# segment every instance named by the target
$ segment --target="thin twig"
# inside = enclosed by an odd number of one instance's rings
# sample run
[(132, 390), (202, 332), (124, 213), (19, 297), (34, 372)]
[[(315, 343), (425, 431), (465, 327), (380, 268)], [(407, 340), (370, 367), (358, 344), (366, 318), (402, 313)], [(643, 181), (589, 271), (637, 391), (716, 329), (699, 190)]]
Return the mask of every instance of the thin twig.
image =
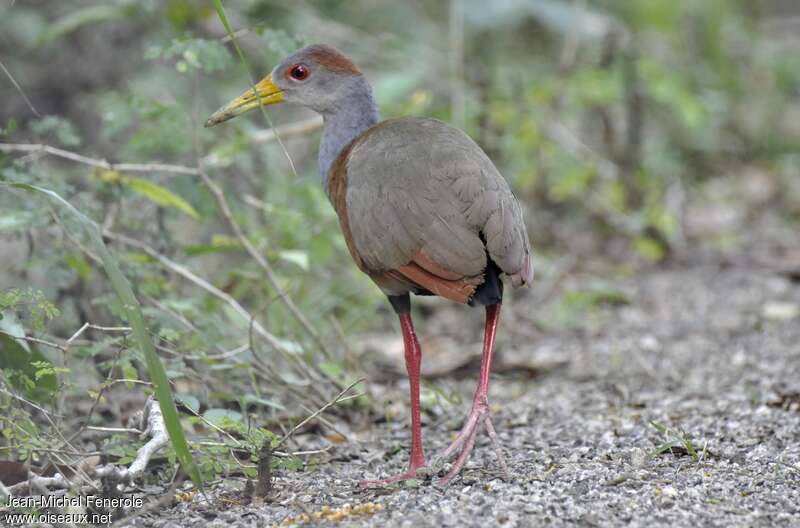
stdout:
[[(118, 233), (106, 231), (102, 235), (112, 240), (141, 250), (159, 262), (163, 266), (221, 300), (227, 304), (248, 323), (253, 316), (231, 296), (195, 274), (184, 266), (159, 253), (154, 249), (145, 243)], [(274, 348), (288, 353), (284, 345), (273, 335), (257, 322), (253, 322), (253, 329)]]
[(75, 245), (92, 260), (98, 265), (102, 265), (102, 260), (92, 251), (83, 245), (83, 243), (73, 236), (63, 223), (58, 215), (51, 208), (50, 212), (51, 216), (57, 224), (61, 227), (61, 231), (66, 237), (70, 241)]
[(340, 402), (345, 394), (351, 390), (355, 386), (365, 381), (365, 378), (360, 378), (346, 387), (333, 399), (324, 405), (319, 409), (300, 422), (285, 434), (275, 446), (276, 448), (280, 446), (294, 434), (298, 430), (302, 427), (334, 405)]
[[(82, 164), (107, 170), (122, 172), (158, 172), (174, 174), (198, 175), (197, 168), (181, 165), (156, 162), (148, 163), (113, 163), (101, 158), (94, 158), (63, 149), (44, 144), (22, 143), (0, 143), (0, 152), (21, 152), (46, 154)], [(319, 130), (322, 126), (322, 120), (319, 116), (305, 120), (255, 132), (251, 138), (254, 143), (264, 144), (275, 141), (280, 137), (291, 137), (303, 135)], [(214, 154), (210, 154), (202, 158), (203, 163), (209, 165), (217, 165), (220, 159)]]
[(37, 410), (47, 417), (50, 423), (54, 425), (50, 415), (60, 419), (64, 417), (60, 415), (53, 414), (35, 403), (28, 400), (20, 396), (1, 387), (0, 388), (0, 393), (2, 393), (24, 403), (29, 406)]
[(246, 251), (261, 268), (271, 287), (277, 294), (292, 315), (312, 338), (326, 357), (330, 359), (331, 355), (320, 335), (281, 286), (272, 267), (264, 256), (255, 248), (238, 223), (233, 217), (229, 204), (222, 190), (207, 174), (200, 163), (198, 170), (201, 178), (214, 196), (229, 226)]
[(111, 378), (120, 356), (125, 347), (126, 346), (120, 346), (117, 350), (112, 364), (107, 374), (106, 379), (101, 386), (94, 400), (90, 409), (78, 430), (70, 436), (69, 440), (71, 441), (81, 435), (90, 422), (96, 408), (105, 392), (114, 383), (110, 383)]
[[(320, 115), (305, 120), (276, 127), (257, 131), (251, 136), (251, 140), (255, 143), (268, 143), (273, 141), (280, 137), (283, 139), (290, 137), (299, 136), (314, 132), (322, 128), (323, 124), (323, 119)], [(210, 156), (207, 156), (202, 160), (207, 163)]]
[(116, 433), (135, 434), (142, 434), (142, 430), (134, 428), (125, 428), (107, 427), (91, 426), (87, 426), (86, 429), (87, 430), (102, 432)]
[(133, 163), (111, 163), (103, 159), (93, 158), (62, 149), (43, 144), (24, 144), (0, 143), (0, 152), (40, 152), (90, 166), (112, 171), (127, 172), (164, 172), (193, 175), (197, 175), (197, 170), (190, 167), (160, 163), (149, 163), (145, 164)]
[(63, 352), (67, 352), (67, 347), (60, 345), (56, 343), (32, 337), (24, 336), (17, 336), (0, 330), (0, 335), (8, 337), (15, 340), (25, 341), (30, 343), (37, 344), (57, 349)]
[(11, 74), (1, 60), (0, 62), (0, 69), (2, 69), (11, 82), (17, 90), (33, 114), (37, 117), (42, 117), (31, 102), (15, 79)]
[[(100, 456), (108, 454), (103, 451), (76, 451), (52, 448), (34, 447), (27, 448), (32, 452), (61, 454), (70, 456), (87, 458), (93, 456)], [(18, 446), (0, 446), (0, 451), (12, 451), (18, 449)]]
[(126, 333), (131, 331), (131, 327), (107, 327), (96, 325), (86, 322), (83, 326), (70, 337), (66, 342), (66, 346), (68, 346), (87, 329), (92, 329), (100, 331), (111, 332), (126, 332)]

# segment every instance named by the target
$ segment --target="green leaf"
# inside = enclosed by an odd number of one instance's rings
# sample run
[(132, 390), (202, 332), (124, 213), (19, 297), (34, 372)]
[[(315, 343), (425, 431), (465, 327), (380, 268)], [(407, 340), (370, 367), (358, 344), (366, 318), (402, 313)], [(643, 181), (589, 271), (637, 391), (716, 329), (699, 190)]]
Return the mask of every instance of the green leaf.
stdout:
[(92, 270), (90, 265), (83, 256), (81, 253), (71, 254), (65, 255), (64, 260), (66, 264), (76, 272), (81, 279), (86, 280), (90, 278)]
[[(30, 399), (38, 401), (50, 400), (58, 387), (57, 372), (50, 372), (37, 375), (37, 364), (51, 364), (40, 351), (31, 348), (26, 341), (0, 334), (0, 369), (10, 373), (15, 370), (20, 376), (9, 376), (14, 386), (25, 391), (26, 396)], [(0, 321), (0, 329), (7, 334), (18, 337), (25, 337), (26, 332), (13, 311), (5, 311)], [(32, 384), (34, 378), (38, 381)]]
[(336, 378), (342, 375), (345, 371), (344, 367), (340, 363), (329, 361), (321, 362), (318, 366), (320, 370), (332, 378)]
[(219, 427), (225, 428), (229, 422), (240, 423), (243, 421), (242, 414), (236, 411), (218, 408), (208, 410), (203, 414), (203, 418), (210, 423)]
[(171, 443), (182, 466), (192, 479), (196, 486), (202, 487), (202, 480), (193, 460), (182, 428), (166, 373), (153, 345), (140, 305), (129, 283), (120, 270), (117, 260), (107, 248), (96, 223), (87, 217), (54, 191), (29, 184), (13, 183), (12, 187), (40, 193), (46, 196), (77, 220), (90, 240), (93, 249), (98, 255), (127, 316), (127, 320), (132, 329), (133, 336), (140, 351), (145, 358), (149, 375), (164, 419)]
[(183, 212), (194, 219), (200, 219), (197, 211), (185, 200), (166, 188), (152, 182), (148, 180), (136, 178), (123, 178), (122, 183), (154, 202), (162, 206), (175, 208)]
[(281, 250), (278, 254), (281, 259), (294, 264), (304, 270), (309, 270), (309, 256), (307, 251), (301, 250)]
[(661, 260), (665, 255), (666, 250), (660, 242), (652, 238), (646, 236), (642, 236), (634, 240), (634, 248), (637, 253), (643, 257), (650, 260), (655, 261)]

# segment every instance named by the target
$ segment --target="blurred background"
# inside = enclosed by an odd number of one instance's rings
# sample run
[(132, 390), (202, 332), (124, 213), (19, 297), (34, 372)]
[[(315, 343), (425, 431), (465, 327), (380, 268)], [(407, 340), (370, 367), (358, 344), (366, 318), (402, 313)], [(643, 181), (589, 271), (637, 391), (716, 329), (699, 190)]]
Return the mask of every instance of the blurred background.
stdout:
[[(137, 294), (182, 405), (231, 427), (253, 414), (273, 432), (366, 373), (373, 398), (350, 401), (350, 416), (394, 413), (380, 396), (403, 373), (401, 344), (386, 299), (352, 263), (318, 178), (316, 157), (321, 121), (310, 112), (289, 106), (268, 108), (272, 129), (258, 112), (206, 131), (201, 125), (210, 113), (266, 73), (289, 52), (308, 43), (327, 42), (351, 57), (372, 82), (384, 118), (403, 115), (433, 116), (465, 129), (492, 158), (523, 204), (536, 257), (537, 285), (513, 296), (515, 331), (503, 346), (523, 357), (537, 339), (571, 329), (598, 305), (625, 301), (614, 280), (648, 268), (713, 259), (733, 264), (800, 268), (800, 4), (791, 0), (601, 0), (301, 1), (237, 0), (224, 4), (251, 71), (239, 60), (211, 3), (204, 0), (0, 0), (0, 180), (51, 188), (99, 224)], [(63, 343), (88, 321), (97, 326), (119, 326), (121, 310), (104, 273), (78, 230), (47, 201), (21, 189), (3, 186), (0, 197), (0, 331)], [(67, 415), (108, 423), (141, 406), (146, 371), (125, 333), (88, 328), (62, 350), (1, 338), (0, 383)], [(429, 375), (448, 374), (475, 356), (449, 356), (459, 338), (477, 344), (481, 313), (470, 313), (476, 334), (463, 338), (464, 310), (421, 299), (419, 331), (427, 337)], [(38, 425), (15, 432), (3, 445), (17, 455), (54, 432)], [(273, 282), (288, 293), (293, 307), (287, 306), (233, 227), (233, 222), (265, 259)], [(108, 388), (136, 396), (101, 401), (102, 413), (92, 415), (93, 394), (115, 379), (130, 380)], [(446, 380), (425, 386), (428, 407), (451, 401)], [(0, 413), (20, 419), (29, 411), (4, 397)], [(569, 288), (569, 276), (591, 275), (590, 287)], [(205, 471), (219, 471), (207, 450)], [(282, 353), (261, 333), (258, 327), (281, 343)], [(228, 212), (213, 189), (221, 187)]]

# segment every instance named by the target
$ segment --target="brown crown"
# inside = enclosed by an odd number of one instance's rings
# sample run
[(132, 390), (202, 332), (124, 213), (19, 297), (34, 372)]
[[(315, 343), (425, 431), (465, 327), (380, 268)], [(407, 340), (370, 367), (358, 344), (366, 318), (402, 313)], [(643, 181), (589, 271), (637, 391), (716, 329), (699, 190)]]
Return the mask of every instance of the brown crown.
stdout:
[(338, 73), (357, 74), (362, 74), (352, 61), (332, 47), (325, 45), (315, 45), (308, 48), (307, 54), (314, 61), (330, 70)]

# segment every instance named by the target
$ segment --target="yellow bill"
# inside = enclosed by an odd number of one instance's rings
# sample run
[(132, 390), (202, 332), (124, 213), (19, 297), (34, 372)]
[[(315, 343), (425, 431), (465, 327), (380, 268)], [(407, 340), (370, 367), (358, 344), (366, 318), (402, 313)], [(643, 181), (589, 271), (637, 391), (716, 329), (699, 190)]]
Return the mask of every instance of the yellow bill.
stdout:
[(213, 113), (205, 123), (205, 127), (211, 127), (253, 109), (257, 108), (261, 105), (269, 105), (278, 103), (283, 101), (283, 92), (273, 82), (271, 74), (269, 74), (252, 88), (248, 89), (238, 97), (228, 103)]

